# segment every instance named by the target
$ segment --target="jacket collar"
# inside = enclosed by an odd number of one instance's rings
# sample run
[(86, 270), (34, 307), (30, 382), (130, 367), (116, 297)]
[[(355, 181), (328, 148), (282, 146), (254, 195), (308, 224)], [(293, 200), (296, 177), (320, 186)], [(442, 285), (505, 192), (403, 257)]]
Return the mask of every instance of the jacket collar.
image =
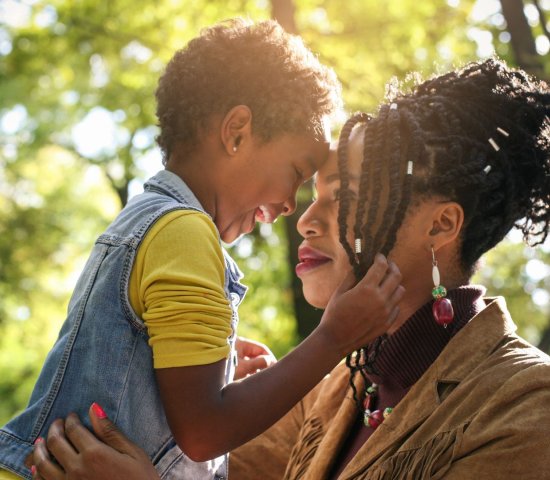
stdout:
[[(354, 478), (360, 472), (365, 470), (385, 451), (397, 442), (401, 442), (414, 429), (423, 422), (442, 403), (440, 392), (449, 384), (458, 385), (485, 358), (495, 349), (505, 336), (512, 334), (517, 330), (507, 310), (504, 298), (485, 298), (486, 307), (455, 335), (436, 360), (402, 400), (392, 413), (378, 428), (361, 448), (345, 469), (341, 477), (343, 479)], [(341, 409), (346, 411), (356, 407), (350, 402), (343, 402)], [(347, 430), (333, 422), (329, 431), (334, 427), (342, 431), (342, 435), (346, 436)], [(340, 415), (345, 416), (339, 413), (335, 420), (340, 420)], [(325, 456), (319, 451), (319, 458)], [(340, 445), (345, 437), (339, 442), (333, 442)]]
[(161, 170), (144, 184), (145, 191), (156, 191), (171, 197), (180, 202), (206, 213), (203, 207), (194, 194), (181, 177), (168, 170)]

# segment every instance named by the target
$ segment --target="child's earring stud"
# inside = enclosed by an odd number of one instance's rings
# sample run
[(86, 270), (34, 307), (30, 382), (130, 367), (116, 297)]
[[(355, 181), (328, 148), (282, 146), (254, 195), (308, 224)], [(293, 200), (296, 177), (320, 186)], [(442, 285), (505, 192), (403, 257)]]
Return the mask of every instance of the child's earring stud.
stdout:
[(236, 153), (238, 149), (237, 150), (237, 146), (233, 146), (232, 150)]

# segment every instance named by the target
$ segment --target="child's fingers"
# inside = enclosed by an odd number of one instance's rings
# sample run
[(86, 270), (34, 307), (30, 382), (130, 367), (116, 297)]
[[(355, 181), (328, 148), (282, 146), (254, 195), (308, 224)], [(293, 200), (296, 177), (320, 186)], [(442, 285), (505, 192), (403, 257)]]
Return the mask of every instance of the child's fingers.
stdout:
[(385, 256), (381, 254), (376, 254), (373, 264), (368, 270), (363, 279), (358, 283), (364, 284), (368, 284), (376, 286), (379, 286), (386, 275), (389, 267), (388, 262)]
[(265, 344), (249, 339), (242, 337), (237, 337), (236, 348), (240, 358), (249, 357), (256, 357), (262, 355), (271, 355), (275, 358), (269, 348)]
[(385, 322), (385, 323), (387, 326), (391, 326), (395, 321), (397, 318), (399, 314), (400, 310), (398, 306), (394, 306), (392, 310)]
[(39, 439), (35, 444), (33, 454), (33, 463), (31, 470), (33, 480), (38, 480), (42, 479), (47, 480), (60, 480), (65, 479), (65, 473), (59, 466), (52, 462), (47, 448), (43, 439)]
[(400, 285), (402, 278), (401, 272), (394, 262), (389, 262), (389, 266), (386, 274), (381, 283), (380, 288), (382, 294), (388, 298), (392, 298), (391, 297)]

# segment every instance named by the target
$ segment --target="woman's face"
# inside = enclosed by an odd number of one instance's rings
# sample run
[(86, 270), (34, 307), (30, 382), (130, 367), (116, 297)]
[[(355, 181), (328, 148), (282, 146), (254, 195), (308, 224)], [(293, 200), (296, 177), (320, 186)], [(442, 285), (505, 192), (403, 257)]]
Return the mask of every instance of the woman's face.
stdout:
[[(297, 225), (298, 231), (305, 238), (298, 251), (299, 263), (296, 267), (296, 274), (302, 280), (304, 296), (309, 303), (318, 308), (325, 308), (332, 294), (351, 270), (348, 256), (339, 241), (338, 215), (340, 180), (337, 164), (337, 155), (335, 149), (331, 149), (328, 159), (315, 176), (316, 197), (313, 202), (300, 218)], [(350, 210), (354, 211), (356, 202), (353, 198), (358, 190), (358, 174), (360, 166), (359, 152), (355, 152), (350, 142), (349, 163), (349, 171), (350, 177), (349, 188), (352, 193), (352, 202)], [(348, 241), (353, 245), (353, 236), (348, 226)]]
[[(304, 296), (309, 303), (318, 308), (325, 308), (331, 296), (351, 270), (348, 256), (339, 241), (338, 215), (340, 180), (335, 149), (331, 149), (328, 159), (315, 176), (316, 198), (298, 221), (298, 231), (304, 238), (298, 253), (300, 261), (296, 268), (296, 274), (302, 280)], [(438, 199), (430, 199), (421, 202), (408, 212), (397, 234), (396, 243), (389, 256), (399, 267), (403, 277), (403, 282), (409, 294), (418, 289), (421, 294), (431, 291), (429, 283), (431, 279), (431, 261), (429, 246), (426, 239), (426, 233), (431, 229), (431, 217)], [(348, 145), (348, 162), (350, 201), (350, 206), (348, 218), (347, 241), (354, 248), (353, 228), (361, 168), (363, 146), (361, 129), (355, 129), (351, 136)], [(384, 220), (380, 218), (375, 222), (374, 229)], [(382, 191), (387, 192), (386, 186), (382, 185)], [(364, 245), (363, 250), (369, 249), (369, 245)]]

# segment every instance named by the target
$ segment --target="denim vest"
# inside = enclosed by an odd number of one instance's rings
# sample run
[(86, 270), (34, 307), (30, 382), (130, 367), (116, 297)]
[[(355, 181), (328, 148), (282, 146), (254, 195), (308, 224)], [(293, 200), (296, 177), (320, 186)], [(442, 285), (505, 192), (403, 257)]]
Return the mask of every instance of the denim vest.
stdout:
[[(163, 214), (180, 209), (204, 210), (192, 192), (178, 176), (165, 170), (152, 177), (145, 185), (145, 192), (133, 198), (109, 227), (97, 240), (76, 286), (68, 307), (68, 315), (57, 340), (47, 358), (26, 409), (0, 430), (0, 467), (26, 478), (31, 479), (30, 470), (23, 465), (37, 437), (45, 436), (52, 421), (75, 411), (88, 427), (88, 408), (92, 402), (99, 402), (109, 416), (128, 437), (147, 452), (162, 479), (223, 479), (227, 477), (227, 455), (207, 462), (194, 463), (178, 448), (168, 426), (156, 382), (146, 327), (130, 306), (128, 294), (129, 280), (137, 249), (150, 228)], [(232, 333), (228, 341), (231, 346), (231, 357), (226, 366), (226, 382), (232, 382), (236, 357), (234, 349), (235, 331), (238, 322), (237, 307), (247, 290), (238, 280), (243, 276), (224, 249), (225, 260), (225, 291), (232, 308)]]

